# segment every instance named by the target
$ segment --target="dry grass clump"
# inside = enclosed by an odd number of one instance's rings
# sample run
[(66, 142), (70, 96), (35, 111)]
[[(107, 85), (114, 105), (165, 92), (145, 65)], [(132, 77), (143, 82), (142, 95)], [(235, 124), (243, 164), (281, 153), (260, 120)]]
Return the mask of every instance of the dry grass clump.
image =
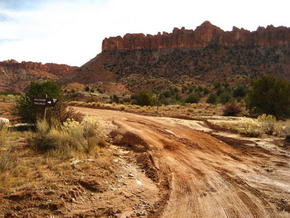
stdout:
[(287, 135), (290, 135), (290, 121), (277, 121), (277, 120), (274, 116), (270, 115), (262, 114), (264, 115), (260, 115), (257, 119), (245, 118), (239, 120), (233, 121), (226, 121), (214, 123), (217, 125), (225, 129), (236, 132), (240, 134), (245, 135), (251, 137), (256, 137), (260, 136), (264, 134), (277, 136), (280, 137), (287, 137)]
[(238, 130), (239, 133), (246, 136), (253, 137), (257, 137), (261, 135), (262, 135), (263, 132), (260, 127), (259, 123), (255, 120), (248, 120), (244, 122), (243, 121), (240, 125), (240, 128)]
[(260, 125), (261, 131), (267, 134), (271, 135), (276, 131), (274, 130), (278, 130), (279, 126), (277, 122), (276, 116), (270, 115), (263, 114), (263, 115), (258, 116), (257, 121), (258, 121)]
[(286, 124), (282, 127), (282, 131), (285, 137), (285, 141), (290, 145), (290, 120), (288, 120), (284, 123)]
[(15, 155), (14, 156), (10, 150), (6, 150), (8, 151), (1, 152), (0, 157), (0, 173), (14, 169), (17, 165), (17, 159)]
[(108, 104), (97, 102), (91, 102), (91, 103), (75, 101), (71, 101), (68, 105), (75, 106), (93, 108), (97, 109), (101, 109), (116, 110), (129, 112), (134, 113), (138, 113), (146, 115), (152, 115), (173, 116), (186, 115), (186, 113), (189, 117), (201, 115), (205, 115), (222, 114), (222, 107), (217, 105), (213, 105), (205, 103), (198, 103), (182, 105), (170, 105), (164, 106), (166, 105), (156, 106), (144, 106), (125, 104), (118, 104), (114, 103), (112, 104)]
[(7, 128), (0, 128), (0, 148), (6, 145), (6, 144), (8, 140), (7, 135), (8, 135), (8, 131)]
[(7, 95), (1, 95), (0, 97), (0, 101), (3, 102), (16, 102), (19, 97), (20, 96), (16, 95), (9, 94)]
[(15, 134), (14, 134), (4, 127), (0, 129), (0, 173), (1, 173), (12, 170), (13, 169), (17, 166), (17, 159), (15, 155), (14, 155), (11, 147), (12, 143), (11, 143), (13, 139), (14, 139), (18, 136)]
[(79, 122), (69, 119), (61, 125), (55, 125), (51, 126), (45, 121), (37, 121), (37, 131), (34, 137), (32, 138), (31, 143), (32, 148), (40, 152), (45, 153), (49, 156), (62, 158), (67, 159), (73, 157), (77, 155), (87, 154), (91, 154), (98, 145), (103, 146), (106, 144), (105, 139), (105, 135), (98, 131), (99, 127), (98, 121), (91, 118), (86, 118), (81, 122)]
[(242, 121), (228, 122), (220, 122), (215, 124), (225, 129), (239, 133), (239, 134), (251, 137), (257, 137), (261, 135), (262, 133), (259, 124), (256, 120), (252, 119), (243, 119)]

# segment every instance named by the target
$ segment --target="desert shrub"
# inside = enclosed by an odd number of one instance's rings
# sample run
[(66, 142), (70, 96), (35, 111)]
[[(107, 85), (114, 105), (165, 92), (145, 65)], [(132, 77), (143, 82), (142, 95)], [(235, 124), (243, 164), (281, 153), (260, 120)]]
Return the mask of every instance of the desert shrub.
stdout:
[(208, 88), (204, 88), (203, 91), (204, 96), (205, 95), (209, 94), (209, 89)]
[(287, 121), (285, 127), (283, 129), (284, 134), (286, 139), (286, 141), (290, 142), (290, 121)]
[(52, 110), (48, 111), (48, 119), (47, 119), (50, 123), (56, 120), (62, 123), (69, 119), (72, 119), (76, 121), (80, 122), (83, 120), (83, 116), (81, 113), (77, 112), (73, 109), (72, 108), (68, 108), (68, 106), (65, 102), (61, 101), (54, 107), (54, 110)]
[(256, 120), (252, 119), (246, 119), (239, 122), (223, 122), (216, 124), (226, 129), (234, 131), (246, 136), (253, 137), (257, 137), (261, 135), (262, 133), (259, 124)]
[(220, 82), (215, 82), (213, 83), (214, 89), (218, 89), (222, 86)]
[(268, 75), (252, 81), (252, 86), (247, 99), (247, 105), (253, 114), (269, 114), (273, 115), (278, 118), (284, 118), (290, 116), (290, 81), (282, 80), (270, 75)]
[(19, 99), (16, 106), (16, 112), (21, 118), (24, 122), (35, 123), (37, 119), (39, 119), (43, 117), (44, 110), (43, 106), (37, 106), (33, 104), (33, 98), (45, 98), (47, 94), (48, 98), (55, 98), (59, 100), (55, 106), (47, 109), (47, 115), (46, 117), (49, 122), (53, 119), (57, 119), (63, 123), (67, 118), (72, 118), (76, 120), (80, 120), (82, 119), (81, 115), (76, 113), (72, 110), (67, 110), (67, 106), (64, 101), (60, 86), (53, 82), (49, 81), (48, 82), (40, 83), (32, 82), (23, 95)]
[(247, 120), (249, 121), (243, 122), (241, 125), (240, 132), (243, 136), (244, 135), (251, 137), (257, 137), (261, 135), (262, 133), (259, 127), (259, 123), (258, 125), (257, 122), (252, 120)]
[(120, 100), (118, 96), (117, 95), (113, 95), (112, 97), (111, 95), (111, 99), (113, 103), (120, 103)]
[(224, 106), (223, 113), (224, 116), (235, 116), (241, 113), (242, 109), (241, 109), (240, 105), (235, 102), (230, 102), (228, 103)]
[(272, 115), (268, 115), (264, 114), (259, 116), (258, 117), (257, 119), (260, 124), (260, 127), (263, 132), (267, 134), (273, 134), (276, 128), (277, 122), (277, 118)]
[(231, 96), (229, 92), (227, 91), (222, 91), (222, 92), (219, 97), (219, 102), (222, 104), (224, 104), (230, 101), (231, 100)]
[(217, 96), (216, 95), (212, 93), (212, 94), (209, 95), (207, 99), (207, 103), (214, 104), (218, 103), (217, 102)]
[(246, 92), (247, 92), (245, 87), (241, 86), (238, 87), (233, 90), (233, 97), (238, 98), (242, 98), (246, 96)]
[(170, 97), (172, 94), (170, 91), (166, 91), (164, 92), (159, 96), (164, 96), (166, 98)]
[(185, 100), (185, 103), (198, 103), (200, 99), (198, 95), (194, 94), (189, 95)]
[(8, 151), (1, 152), (0, 155), (0, 173), (14, 169), (17, 165), (17, 159), (15, 155), (13, 155), (11, 151), (7, 150)]
[(287, 135), (290, 135), (290, 121), (277, 121), (275, 117), (271, 115), (265, 115), (265, 114), (260, 116), (256, 119), (245, 118), (237, 121), (217, 122), (216, 125), (229, 130), (234, 131), (246, 136), (255, 137), (259, 136), (263, 134), (273, 135), (281, 137), (287, 137)]
[(288, 143), (290, 143), (290, 125), (287, 125), (284, 129), (285, 137), (285, 141)]
[(85, 118), (81, 123), (73, 120), (69, 119), (61, 125), (52, 126), (48, 124), (45, 120), (37, 121), (37, 131), (35, 135), (31, 141), (31, 145), (33, 149), (39, 152), (48, 154), (50, 156), (55, 156), (63, 158), (70, 158), (77, 154), (88, 154), (92, 152), (97, 145), (101, 146), (105, 145), (105, 135), (99, 130), (98, 123), (95, 119), (89, 118)]
[(152, 106), (156, 104), (156, 99), (154, 95), (151, 91), (142, 91), (132, 96), (133, 102), (133, 104), (136, 104), (142, 106)]
[(25, 92), (24, 95), (22, 95), (17, 103), (17, 111), (21, 118), (26, 122), (35, 122), (36, 120), (40, 115), (43, 111), (43, 107), (33, 105), (33, 98), (44, 98), (47, 96), (46, 95), (51, 98), (55, 98), (59, 99), (61, 97), (61, 93), (60, 88), (56, 83), (52, 82), (48, 82), (40, 83), (32, 82), (28, 88)]
[(89, 86), (86, 86), (85, 89), (86, 92), (90, 92), (90, 90), (91, 90)]

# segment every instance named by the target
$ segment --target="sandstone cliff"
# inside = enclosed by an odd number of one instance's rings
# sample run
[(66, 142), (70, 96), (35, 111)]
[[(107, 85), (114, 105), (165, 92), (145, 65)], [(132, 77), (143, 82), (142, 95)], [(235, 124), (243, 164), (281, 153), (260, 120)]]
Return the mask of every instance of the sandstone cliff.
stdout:
[(105, 51), (128, 50), (136, 50), (147, 49), (151, 50), (169, 48), (203, 48), (212, 44), (223, 46), (255, 46), (268, 47), (290, 45), (290, 28), (284, 27), (275, 27), (271, 25), (266, 27), (260, 27), (255, 31), (251, 32), (247, 30), (234, 27), (232, 31), (224, 31), (218, 27), (214, 26), (210, 22), (206, 21), (194, 30), (188, 30), (184, 28), (181, 29), (175, 28), (172, 33), (163, 32), (156, 35), (132, 34), (127, 34), (123, 37), (120, 36), (107, 38), (103, 41), (102, 50)]
[(161, 90), (165, 87), (177, 85), (182, 86), (186, 83), (197, 84), (207, 83), (211, 84), (215, 81), (241, 84), (240, 82), (248, 83), (251, 79), (263, 74), (272, 74), (290, 80), (290, 28), (284, 27), (275, 27), (271, 25), (265, 28), (261, 27), (252, 32), (247, 30), (234, 27), (231, 31), (224, 31), (208, 22), (205, 22), (194, 30), (180, 29), (175, 28), (172, 33), (159, 33), (155, 36), (151, 35), (137, 34), (127, 34), (123, 37), (116, 37), (106, 38), (103, 42), (103, 51), (90, 61), (77, 70), (75, 74), (71, 77), (73, 82), (88, 83), (102, 83), (117, 82), (125, 85), (127, 89), (133, 92), (143, 89), (154, 89)]

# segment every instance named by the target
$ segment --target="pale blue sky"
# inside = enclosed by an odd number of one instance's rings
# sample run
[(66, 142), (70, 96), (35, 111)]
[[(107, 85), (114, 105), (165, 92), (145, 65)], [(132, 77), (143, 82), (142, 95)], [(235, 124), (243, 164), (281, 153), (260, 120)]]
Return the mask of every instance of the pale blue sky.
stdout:
[(270, 24), (277, 26), (283, 25), (290, 27), (289, 0), (245, 0), (241, 1), (227, 0), (116, 0), (0, 0), (0, 60), (12, 59), (30, 61), (63, 63), (80, 66), (101, 52), (102, 40), (106, 37), (120, 35), (127, 33), (148, 33), (153, 34), (164, 31), (171, 32), (174, 27), (185, 27), (189, 29), (194, 29), (207, 19), (224, 30), (231, 30), (233, 25), (251, 30), (255, 30), (259, 26), (266, 26)]

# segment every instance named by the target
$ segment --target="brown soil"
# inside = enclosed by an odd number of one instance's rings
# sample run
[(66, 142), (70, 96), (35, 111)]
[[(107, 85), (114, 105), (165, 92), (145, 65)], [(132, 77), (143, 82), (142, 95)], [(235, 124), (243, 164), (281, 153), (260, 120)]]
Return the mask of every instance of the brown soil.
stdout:
[[(119, 127), (120, 135), (127, 135), (131, 144), (137, 144), (146, 148), (146, 152), (151, 156), (150, 161), (153, 167), (153, 172), (158, 171), (159, 176), (158, 180), (154, 180), (160, 189), (159, 209), (154, 216), (169, 217), (290, 217), (289, 208), (290, 189), (289, 156), (276, 154), (257, 146), (246, 146), (247, 141), (241, 141), (213, 136), (207, 134), (176, 123), (164, 120), (122, 112), (90, 109), (86, 108), (74, 108), (87, 115), (96, 116), (100, 119), (111, 120)], [(123, 140), (121, 136), (118, 140)]]
[[(112, 145), (100, 149), (97, 156), (63, 161), (55, 159), (47, 159), (31, 150), (22, 135), (14, 144), (11, 151), (17, 158), (18, 169), (0, 175), (0, 217), (123, 217), (221, 217), (290, 217), (290, 197), (289, 152), (267, 149), (249, 138), (237, 138), (219, 134), (214, 130), (207, 127), (203, 119), (195, 120), (185, 120), (162, 117), (148, 117), (130, 113), (108, 110), (74, 107), (78, 111), (89, 116), (95, 116), (101, 120), (110, 121), (118, 128), (111, 133)], [(6, 110), (8, 115), (8, 105), (3, 105)]]
[[(159, 201), (158, 193), (158, 189), (155, 183), (145, 175), (143, 168), (136, 163), (134, 153), (115, 146), (99, 149), (97, 157), (84, 158), (68, 160), (46, 159), (41, 155), (30, 150), (26, 143), (18, 143), (13, 149), (18, 158), (18, 164), (22, 171), (13, 171), (0, 174), (0, 217), (122, 217), (126, 214), (136, 215), (137, 214), (147, 216), (156, 212), (159, 207), (155, 204)], [(142, 159), (146, 160), (146, 156)]]

